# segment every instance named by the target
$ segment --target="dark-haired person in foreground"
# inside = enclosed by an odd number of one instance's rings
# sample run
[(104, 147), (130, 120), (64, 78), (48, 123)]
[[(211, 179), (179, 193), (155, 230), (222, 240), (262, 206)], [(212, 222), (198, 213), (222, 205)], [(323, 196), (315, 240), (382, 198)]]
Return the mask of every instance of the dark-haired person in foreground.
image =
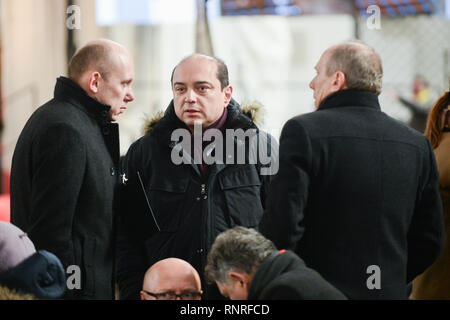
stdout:
[(444, 235), (442, 207), (438, 186), (438, 174), (432, 148), (425, 136), (394, 119), (381, 111), (378, 99), (382, 83), (382, 68), (381, 59), (374, 49), (360, 42), (347, 42), (329, 48), (324, 52), (316, 66), (317, 74), (309, 85), (314, 91), (316, 111), (293, 118), (285, 124), (280, 139), (280, 170), (272, 182), (266, 210), (259, 227), (262, 234), (273, 241), (277, 247), (295, 250), (308, 266), (316, 270), (327, 280), (351, 299), (407, 299), (407, 284), (434, 262), (443, 248)]
[(77, 51), (69, 62), (69, 77), (58, 77), (54, 92), (54, 98), (36, 110), (26, 124), (18, 140), (13, 156), (11, 174), (11, 221), (27, 233), (38, 250), (47, 250), (55, 254), (61, 261), (65, 269), (72, 265), (73, 274), (80, 280), (67, 293), (66, 298), (79, 299), (114, 299), (113, 247), (114, 196), (119, 180), (119, 142), (118, 123), (113, 123), (134, 98), (131, 85), (134, 75), (133, 59), (124, 47), (112, 41), (103, 39), (91, 42)]
[(291, 251), (277, 250), (274, 244), (255, 230), (238, 226), (224, 232), (217, 237), (208, 255), (207, 265), (205, 269), (206, 280), (216, 283), (222, 295), (234, 300), (346, 300), (345, 296), (338, 290), (330, 284), (317, 272), (307, 267), (301, 258)]

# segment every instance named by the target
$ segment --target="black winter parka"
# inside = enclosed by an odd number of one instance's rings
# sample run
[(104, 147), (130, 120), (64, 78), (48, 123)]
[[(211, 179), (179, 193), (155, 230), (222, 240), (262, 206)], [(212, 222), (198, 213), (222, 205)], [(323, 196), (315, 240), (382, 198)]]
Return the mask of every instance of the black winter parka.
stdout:
[[(176, 144), (171, 140), (171, 134), (175, 129), (187, 127), (175, 115), (173, 101), (167, 109), (163, 118), (152, 125), (150, 131), (131, 146), (124, 160), (124, 169), (127, 180), (122, 197), (121, 226), (118, 249), (118, 281), (121, 299), (137, 299), (141, 288), (145, 271), (154, 263), (164, 258), (173, 257), (184, 259), (193, 265), (200, 274), (202, 279), (207, 254), (215, 238), (219, 233), (237, 225), (256, 228), (263, 213), (271, 175), (262, 175), (260, 170), (272, 165), (263, 163), (249, 164), (251, 150), (248, 140), (234, 139), (234, 146), (246, 144), (245, 152), (246, 164), (238, 164), (234, 158), (231, 164), (227, 162), (210, 164), (208, 176), (202, 176), (197, 164), (193, 163), (174, 164), (170, 156)], [(223, 129), (256, 129), (258, 139), (265, 138), (272, 156), (276, 159), (277, 145), (275, 139), (267, 139), (265, 133), (259, 131), (251, 119), (242, 113), (240, 106), (233, 99), (227, 107), (227, 118)], [(151, 219), (149, 212), (142, 208), (142, 199), (129, 199), (137, 192), (126, 192), (127, 187), (139, 185), (136, 182), (138, 170), (142, 179), (147, 196), (160, 229), (157, 233), (152, 234)], [(225, 149), (223, 155), (229, 160), (231, 156)], [(184, 154), (189, 157), (189, 151)]]

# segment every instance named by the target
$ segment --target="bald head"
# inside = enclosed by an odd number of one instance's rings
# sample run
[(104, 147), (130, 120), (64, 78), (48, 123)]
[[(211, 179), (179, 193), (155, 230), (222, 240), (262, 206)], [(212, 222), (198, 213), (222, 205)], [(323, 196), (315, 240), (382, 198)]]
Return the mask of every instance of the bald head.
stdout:
[(368, 91), (378, 95), (381, 93), (382, 81), (382, 68), (381, 59), (374, 49), (359, 41), (349, 41), (331, 47), (323, 53), (315, 67), (316, 71), (316, 75), (310, 83), (310, 87), (314, 92), (315, 107), (319, 109), (322, 101), (331, 94), (346, 89), (355, 89)]
[(181, 294), (190, 292), (195, 293), (201, 292), (201, 281), (198, 272), (186, 261), (176, 258), (166, 258), (168, 259), (161, 260), (152, 265), (147, 271), (144, 277), (143, 286), (143, 291), (141, 291), (141, 298), (142, 300), (155, 298), (148, 295), (145, 291), (155, 294), (166, 293), (171, 292), (169, 293)]
[(173, 86), (173, 78), (176, 68), (186, 62), (194, 60), (201, 61), (211, 61), (215, 63), (217, 68), (216, 71), (216, 75), (221, 85), (222, 90), (229, 85), (228, 69), (225, 63), (221, 59), (211, 56), (196, 53), (186, 57), (181, 60), (174, 68), (172, 72), (171, 78), (171, 82)]
[(97, 71), (101, 74), (103, 78), (107, 78), (112, 68), (116, 67), (120, 62), (120, 55), (129, 55), (129, 54), (125, 47), (113, 41), (106, 39), (99, 39), (88, 43), (77, 51), (70, 60), (68, 70), (69, 68), (69, 78), (75, 82), (79, 83), (83, 75), (93, 71)]
[(109, 115), (110, 120), (116, 121), (120, 115), (127, 109), (127, 104), (134, 100), (134, 96), (131, 84), (134, 77), (134, 66), (132, 57), (126, 48), (119, 44), (113, 41), (105, 39), (100, 39), (88, 43), (77, 51), (70, 60), (69, 65), (69, 78), (76, 83), (91, 97), (106, 105), (110, 106)]
[(370, 91), (378, 95), (381, 93), (383, 72), (381, 59), (378, 54), (374, 49), (362, 42), (358, 41), (349, 41), (334, 46), (328, 49), (326, 52), (329, 56), (327, 67), (327, 75), (331, 75), (338, 71), (342, 71), (345, 75), (346, 87), (350, 89), (358, 89)]

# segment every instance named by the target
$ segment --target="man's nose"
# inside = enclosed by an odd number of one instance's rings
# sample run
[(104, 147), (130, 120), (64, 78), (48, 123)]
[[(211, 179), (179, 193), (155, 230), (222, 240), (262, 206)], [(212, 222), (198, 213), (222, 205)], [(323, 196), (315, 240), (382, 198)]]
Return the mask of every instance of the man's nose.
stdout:
[(134, 94), (132, 89), (130, 88), (129, 92), (126, 94), (125, 99), (126, 102), (130, 102), (134, 100)]
[(313, 84), (314, 78), (313, 80), (311, 80), (310, 84), (309, 82), (309, 87), (314, 90)]
[(196, 95), (194, 91), (194, 90), (189, 89), (191, 90), (187, 90), (185, 97), (185, 101), (189, 103), (195, 103), (196, 101)]

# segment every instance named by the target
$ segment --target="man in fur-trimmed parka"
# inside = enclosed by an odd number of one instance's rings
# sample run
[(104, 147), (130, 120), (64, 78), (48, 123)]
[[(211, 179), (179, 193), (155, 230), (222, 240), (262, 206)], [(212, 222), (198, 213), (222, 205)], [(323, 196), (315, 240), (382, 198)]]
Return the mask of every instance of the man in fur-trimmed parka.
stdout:
[[(233, 88), (229, 85), (227, 67), (219, 59), (199, 54), (195, 54), (184, 59), (176, 66), (172, 74), (173, 99), (160, 120), (151, 124), (146, 134), (131, 146), (123, 162), (124, 181), (118, 249), (117, 274), (121, 299), (138, 299), (143, 277), (146, 269), (159, 260), (170, 257), (184, 259), (194, 266), (203, 278), (207, 254), (216, 236), (221, 232), (237, 225), (256, 228), (263, 213), (270, 177), (277, 169), (277, 148), (275, 140), (257, 128), (251, 117), (243, 113), (238, 103), (231, 98)], [(205, 298), (219, 298), (218, 291), (214, 288), (205, 287)]]

